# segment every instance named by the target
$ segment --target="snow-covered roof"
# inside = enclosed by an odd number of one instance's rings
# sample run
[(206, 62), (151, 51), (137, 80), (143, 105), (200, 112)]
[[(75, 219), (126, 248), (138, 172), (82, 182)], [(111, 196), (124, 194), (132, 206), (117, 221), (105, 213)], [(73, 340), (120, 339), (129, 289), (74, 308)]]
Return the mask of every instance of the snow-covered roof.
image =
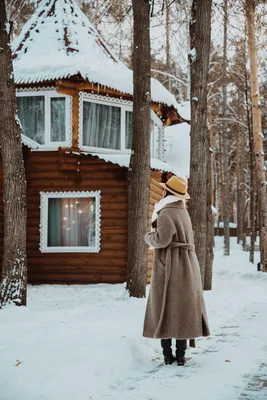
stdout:
[[(133, 72), (122, 62), (116, 56), (80, 9), (75, 0), (42, 0), (35, 13), (25, 25), (20, 34), (12, 43), (14, 74), (16, 84), (29, 84), (38, 83), (50, 80), (63, 79), (79, 74), (86, 80), (106, 86), (127, 94), (133, 95)], [(151, 96), (153, 101), (173, 106), (178, 110), (178, 105), (173, 95), (156, 79), (151, 78)]]
[[(119, 166), (128, 168), (130, 164), (130, 154), (117, 154), (111, 153), (113, 154), (105, 153), (87, 153), (83, 152), (83, 154), (95, 156), (104, 161), (119, 165)], [(152, 158), (151, 159), (151, 168), (157, 170), (165, 172), (171, 172), (175, 174), (176, 174), (175, 168), (174, 168), (167, 163), (158, 159)]]
[(39, 147), (36, 142), (29, 138), (23, 134), (21, 134), (22, 142), (23, 144), (32, 149), (37, 149)]
[(186, 121), (191, 121), (191, 106), (190, 101), (184, 101), (186, 102), (179, 103), (178, 106), (177, 110), (178, 110), (180, 116)]
[(177, 175), (184, 177), (189, 178), (190, 172), (190, 125), (186, 123), (183, 123), (164, 128), (164, 133), (166, 142), (165, 143), (166, 149), (165, 158), (168, 164), (175, 170)]

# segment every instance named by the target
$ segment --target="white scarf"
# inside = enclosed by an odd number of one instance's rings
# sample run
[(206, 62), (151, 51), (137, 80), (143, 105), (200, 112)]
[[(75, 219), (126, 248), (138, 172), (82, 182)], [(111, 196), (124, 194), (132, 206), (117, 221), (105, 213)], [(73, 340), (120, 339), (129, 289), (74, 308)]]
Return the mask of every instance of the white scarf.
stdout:
[(170, 195), (162, 199), (157, 203), (155, 204), (154, 209), (151, 220), (151, 222), (155, 221), (157, 219), (159, 211), (160, 211), (168, 204), (175, 203), (173, 202), (183, 201), (185, 205), (185, 200), (174, 195)]
[[(159, 211), (163, 209), (167, 204), (170, 204), (175, 202), (182, 201), (185, 205), (185, 200), (174, 195), (170, 195), (160, 200), (159, 202), (155, 204), (154, 209), (151, 220), (151, 223), (157, 219)], [(151, 227), (151, 231), (155, 231), (157, 229)], [(151, 246), (150, 245), (149, 249), (152, 250), (155, 248)]]

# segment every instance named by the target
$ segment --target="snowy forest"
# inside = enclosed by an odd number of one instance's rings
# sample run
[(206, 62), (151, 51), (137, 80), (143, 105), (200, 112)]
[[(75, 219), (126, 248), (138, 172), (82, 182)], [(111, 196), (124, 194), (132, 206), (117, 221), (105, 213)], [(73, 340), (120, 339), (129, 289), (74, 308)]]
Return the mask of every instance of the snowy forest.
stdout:
[(259, 400), (267, 398), (267, 352), (266, 348), (267, 300), (267, 158), (267, 1), (261, 0), (0, 0), (0, 158), (0, 400), (103, 400), (160, 400), (167, 396), (171, 400), (181, 396), (186, 400)]

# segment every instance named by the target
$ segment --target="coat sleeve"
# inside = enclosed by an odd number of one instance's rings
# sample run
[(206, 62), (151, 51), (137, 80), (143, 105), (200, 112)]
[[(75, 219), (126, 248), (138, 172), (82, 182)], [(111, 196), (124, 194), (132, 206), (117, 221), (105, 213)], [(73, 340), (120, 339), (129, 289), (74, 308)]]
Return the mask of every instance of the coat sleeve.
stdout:
[(157, 221), (157, 227), (155, 231), (150, 232), (146, 234), (145, 239), (147, 244), (152, 247), (156, 249), (165, 248), (172, 242), (173, 236), (175, 232), (175, 227), (173, 222), (167, 210), (162, 210), (159, 214)]

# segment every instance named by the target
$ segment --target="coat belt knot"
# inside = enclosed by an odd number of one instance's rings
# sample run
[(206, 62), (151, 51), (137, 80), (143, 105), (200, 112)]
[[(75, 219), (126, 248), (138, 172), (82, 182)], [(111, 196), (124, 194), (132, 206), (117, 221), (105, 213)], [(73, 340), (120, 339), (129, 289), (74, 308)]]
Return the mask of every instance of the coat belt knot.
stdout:
[(190, 251), (195, 251), (195, 245), (193, 244), (187, 243), (175, 242), (171, 242), (170, 246), (173, 248), (180, 248)]

